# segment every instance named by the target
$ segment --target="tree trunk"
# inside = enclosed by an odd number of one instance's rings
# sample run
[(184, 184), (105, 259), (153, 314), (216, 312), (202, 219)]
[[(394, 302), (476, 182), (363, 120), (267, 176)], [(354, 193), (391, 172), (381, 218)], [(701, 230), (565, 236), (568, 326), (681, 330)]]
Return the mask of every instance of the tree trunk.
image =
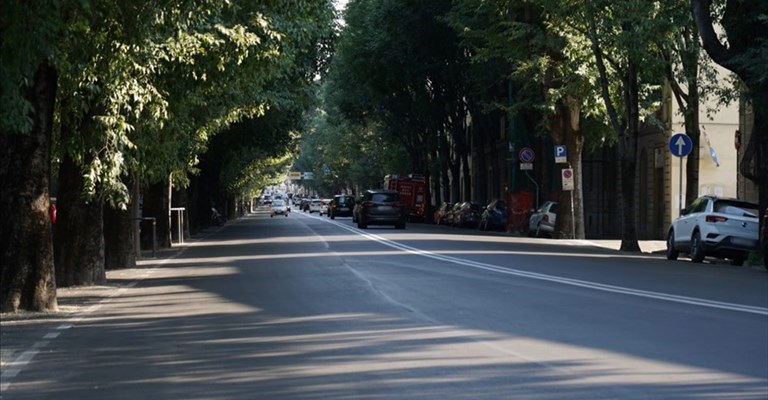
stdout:
[[(567, 160), (574, 173), (574, 190), (570, 193), (566, 191), (561, 191), (558, 204), (558, 213), (556, 221), (555, 233), (558, 238), (568, 238), (585, 239), (583, 202), (582, 173), (582, 152), (585, 139), (580, 129), (580, 107), (577, 99), (569, 99), (565, 101), (559, 101), (557, 109), (557, 115), (550, 121), (549, 128), (556, 143), (565, 143), (567, 150)], [(557, 167), (558, 172), (562, 169)]]
[[(156, 238), (158, 248), (168, 248), (171, 246), (170, 235), (170, 226), (168, 223), (168, 214), (169, 210), (167, 181), (161, 181), (161, 182), (150, 185), (143, 198), (143, 217), (156, 217)], [(151, 222), (143, 221), (142, 223), (141, 236), (142, 248), (151, 249), (153, 245), (152, 240), (152, 227)], [(223, 210), (218, 211), (223, 212)]]
[(470, 172), (470, 167), (469, 162), (468, 153), (465, 148), (461, 157), (462, 163), (462, 169), (464, 178), (462, 190), (463, 198), (468, 201), (472, 201), (477, 200), (472, 197), (472, 176)]
[[(58, 216), (56, 226), (55, 256), (56, 260), (56, 278), (60, 287), (81, 286), (100, 284), (104, 284), (106, 279), (104, 253), (103, 204), (99, 199), (85, 200), (82, 195), (84, 184), (84, 177), (81, 169), (70, 155), (66, 154), (60, 166), (58, 204)], [(62, 142), (67, 140), (75, 133), (70, 129), (62, 129)]]
[(690, 137), (692, 144), (692, 152), (687, 156), (686, 165), (686, 188), (685, 199), (686, 203), (683, 207), (687, 206), (693, 203), (698, 196), (699, 188), (699, 176), (700, 152), (700, 139), (699, 114), (698, 95), (695, 98), (695, 104), (693, 101), (694, 97), (692, 94), (688, 109), (689, 115), (685, 116), (686, 135)]
[(136, 255), (134, 250), (133, 229), (133, 221), (131, 215), (131, 208), (124, 210), (119, 210), (108, 206), (104, 208), (104, 230), (105, 252), (105, 269), (109, 270), (129, 268), (135, 268), (136, 264)]
[(0, 228), (0, 311), (5, 312), (16, 312), (20, 310), (39, 311), (54, 311), (58, 309), (57, 301), (50, 212), (50, 153), (55, 97), (57, 89), (57, 73), (51, 66), (42, 63), (35, 74), (33, 85), (24, 95), (36, 111), (31, 117), (33, 121), (32, 132), (26, 133), (0, 131)]
[[(747, 87), (754, 115), (754, 122), (749, 146), (753, 146), (753, 154), (746, 154), (739, 167), (739, 172), (758, 185), (760, 214), (765, 214), (768, 206), (768, 94), (768, 86), (765, 82), (764, 69), (755, 67), (765, 61), (765, 57), (758, 56), (768, 35), (764, 27), (764, 21), (759, 17), (768, 11), (768, 3), (728, 0), (721, 24), (725, 29), (729, 44), (727, 48), (721, 41), (714, 27), (710, 12), (711, 0), (691, 0), (692, 10), (703, 47), (711, 58), (717, 63), (735, 73)], [(760, 247), (765, 264), (768, 268), (768, 243), (762, 235)], [(760, 218), (761, 232), (765, 230), (763, 218)], [(755, 167), (751, 172), (749, 166), (751, 161)]]
[(635, 204), (636, 192), (635, 184), (636, 182), (637, 146), (639, 131), (638, 71), (636, 62), (630, 58), (625, 85), (625, 96), (628, 120), (627, 130), (619, 135), (620, 174), (621, 180), (620, 201), (622, 213), (622, 240), (620, 250), (625, 251), (640, 252), (638, 240)]
[[(754, 165), (750, 179), (758, 185), (758, 197), (759, 207), (761, 215), (766, 215), (768, 212), (768, 85), (765, 84), (756, 88), (750, 89), (750, 101), (751, 99), (754, 118), (753, 128), (750, 137), (750, 144), (754, 149), (752, 165)], [(761, 235), (759, 250), (764, 261), (764, 266), (768, 269), (768, 237)], [(760, 218), (760, 224), (761, 232), (768, 231), (764, 225), (766, 219)], [(742, 168), (745, 173), (746, 168)]]

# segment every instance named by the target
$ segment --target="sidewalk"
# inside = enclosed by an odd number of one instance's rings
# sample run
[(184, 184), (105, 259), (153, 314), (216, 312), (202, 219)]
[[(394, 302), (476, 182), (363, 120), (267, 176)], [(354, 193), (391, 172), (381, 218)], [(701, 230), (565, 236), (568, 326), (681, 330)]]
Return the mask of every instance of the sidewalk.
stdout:
[[(644, 240), (639, 242), (642, 253), (649, 253), (658, 254), (666, 252), (666, 241), (660, 240)], [(594, 240), (588, 239), (582, 241), (586, 244), (591, 244), (598, 247), (606, 248), (615, 250), (619, 250), (621, 246), (621, 240)]]
[(16, 314), (0, 313), (0, 388), (18, 372), (16, 364), (24, 364), (26, 358), (30, 358), (61, 331), (86, 318), (96, 312), (100, 305), (120, 294), (120, 289), (129, 287), (145, 277), (150, 270), (161, 267), (164, 262), (178, 254), (182, 248), (172, 248), (159, 251), (156, 258), (150, 258), (151, 252), (143, 252), (144, 259), (138, 260), (136, 268), (107, 271), (107, 285), (57, 288), (57, 301), (59, 310), (55, 312), (20, 312)]

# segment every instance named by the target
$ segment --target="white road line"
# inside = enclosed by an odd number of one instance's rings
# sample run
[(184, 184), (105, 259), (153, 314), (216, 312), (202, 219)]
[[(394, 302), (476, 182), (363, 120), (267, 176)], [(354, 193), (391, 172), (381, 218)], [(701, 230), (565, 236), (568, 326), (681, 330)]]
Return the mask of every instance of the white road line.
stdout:
[(480, 269), (497, 273), (553, 282), (568, 285), (602, 291), (655, 299), (660, 300), (712, 308), (762, 315), (768, 315), (768, 308), (715, 301), (703, 299), (635, 289), (592, 282), (532, 272), (479, 262), (457, 258), (411, 247), (386, 238), (357, 229), (338, 222), (327, 220), (327, 222), (332, 223), (347, 230), (358, 234), (371, 240), (408, 253), (476, 269)]
[[(53, 331), (46, 334), (43, 338), (48, 340), (38, 341), (32, 346), (6, 365), (3, 365), (2, 374), (0, 374), (0, 400), (2, 399), (2, 392), (6, 391), (11, 384), (13, 379), (26, 367), (40, 350), (49, 344), (51, 340), (58, 338), (61, 332), (57, 332)], [(166, 259), (158, 260), (157, 264), (154, 268), (149, 269), (132, 281), (114, 291), (97, 303), (92, 305), (70, 318), (64, 323), (55, 328), (57, 331), (61, 331), (69, 329), (73, 327), (75, 323), (82, 321), (86, 315), (90, 314), (99, 309), (103, 305), (108, 303), (118, 296), (124, 294), (128, 288), (133, 288), (142, 280), (147, 278), (154, 273), (155, 270), (173, 259), (183, 254), (189, 247), (182, 247), (179, 252)], [(207, 238), (210, 234), (200, 240)]]
[(18, 357), (4, 368), (2, 373), (0, 376), (0, 393), (7, 390), (13, 378), (25, 367), (26, 367), (40, 350), (42, 348), (48, 345), (49, 341), (45, 340), (37, 342), (29, 349), (24, 352)]

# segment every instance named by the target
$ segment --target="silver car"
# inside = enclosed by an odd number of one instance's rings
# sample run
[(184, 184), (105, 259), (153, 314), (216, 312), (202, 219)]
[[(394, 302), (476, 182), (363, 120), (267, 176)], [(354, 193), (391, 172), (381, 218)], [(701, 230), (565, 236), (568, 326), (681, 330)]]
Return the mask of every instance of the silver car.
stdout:
[(702, 262), (706, 256), (731, 259), (731, 265), (742, 265), (750, 251), (757, 250), (759, 239), (759, 209), (757, 204), (734, 199), (722, 198), (708, 195), (697, 198), (688, 208), (682, 210), (681, 216), (673, 221), (667, 236), (667, 258), (674, 261), (680, 253), (686, 253), (690, 255), (692, 261), (698, 263)]
[(525, 227), (528, 235), (538, 237), (552, 236), (556, 222), (558, 203), (553, 201), (545, 201), (537, 210), (533, 210), (531, 215)]

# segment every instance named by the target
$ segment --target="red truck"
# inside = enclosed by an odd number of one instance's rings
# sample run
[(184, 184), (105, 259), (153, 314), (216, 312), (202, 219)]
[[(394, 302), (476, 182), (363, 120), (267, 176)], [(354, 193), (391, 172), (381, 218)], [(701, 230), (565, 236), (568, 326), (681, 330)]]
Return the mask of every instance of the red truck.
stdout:
[(426, 209), (426, 189), (427, 185), (426, 180), (422, 175), (414, 174), (410, 174), (403, 176), (392, 174), (384, 176), (384, 189), (397, 190), (399, 194), (401, 202), (405, 205), (406, 211), (408, 215), (411, 219), (423, 219)]

